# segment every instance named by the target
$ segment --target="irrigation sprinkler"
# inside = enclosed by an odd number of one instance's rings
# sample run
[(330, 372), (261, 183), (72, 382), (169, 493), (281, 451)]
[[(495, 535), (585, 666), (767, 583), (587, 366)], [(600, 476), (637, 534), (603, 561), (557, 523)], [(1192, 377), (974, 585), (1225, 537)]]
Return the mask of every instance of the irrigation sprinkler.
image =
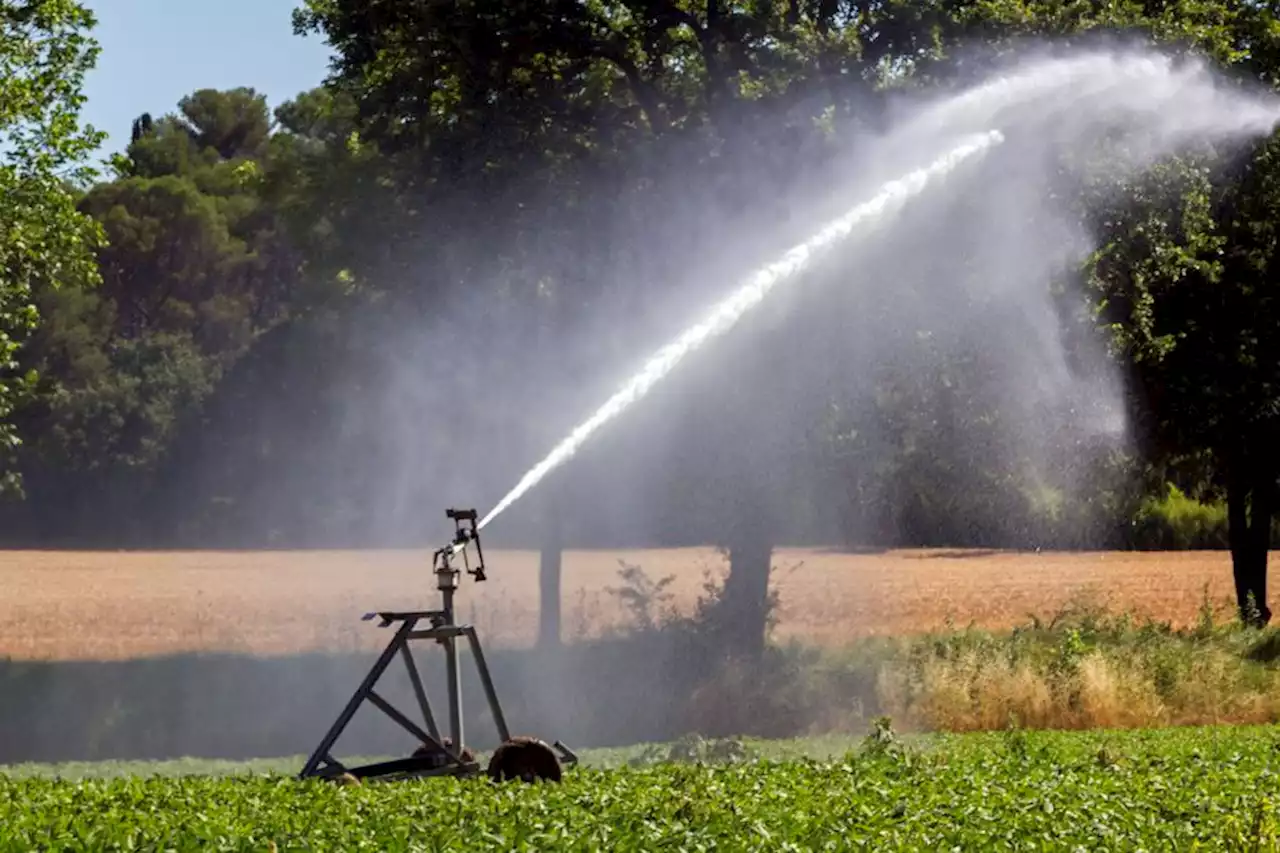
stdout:
[[(433, 553), (433, 569), (442, 601), (439, 610), (395, 612), (377, 611), (363, 615), (364, 622), (379, 618), (379, 628), (395, 627), (394, 634), (299, 774), (300, 778), (358, 779), (399, 779), (445, 775), (460, 776), (478, 775), (480, 767), (465, 742), (458, 648), (460, 641), (467, 641), (500, 741), (486, 769), (489, 776), (499, 782), (508, 779), (560, 781), (561, 764), (576, 764), (577, 756), (558, 739), (552, 746), (537, 738), (510, 734), (475, 627), (455, 622), (454, 597), (463, 570), (477, 582), (487, 580), (475, 510), (447, 509), (446, 516), (456, 524), (453, 541)], [(361, 706), (368, 701), (421, 744), (410, 757), (349, 768), (333, 756), (333, 748)], [(410, 645), (423, 639), (444, 647), (446, 665), (448, 737), (442, 737)], [(397, 656), (403, 659), (421, 718), (421, 724), (398, 709), (375, 690), (376, 685)], [(471, 566), (466, 553), (473, 546), (477, 565)]]

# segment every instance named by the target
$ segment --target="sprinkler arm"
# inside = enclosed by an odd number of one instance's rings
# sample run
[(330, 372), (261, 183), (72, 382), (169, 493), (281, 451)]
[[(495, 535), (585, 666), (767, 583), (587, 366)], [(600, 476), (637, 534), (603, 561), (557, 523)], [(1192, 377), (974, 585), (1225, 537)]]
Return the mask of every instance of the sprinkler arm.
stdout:
[[(477, 523), (478, 515), (475, 509), (460, 510), (456, 509), (446, 509), (446, 516), (455, 522), (455, 534), (451, 543), (434, 552), (433, 561), (437, 573), (453, 571), (452, 560), (457, 554), (462, 554), (464, 570), (479, 582), (486, 580), (484, 560)], [(474, 544), (478, 564), (474, 567), (470, 566), (466, 556), (466, 550), (469, 544)]]

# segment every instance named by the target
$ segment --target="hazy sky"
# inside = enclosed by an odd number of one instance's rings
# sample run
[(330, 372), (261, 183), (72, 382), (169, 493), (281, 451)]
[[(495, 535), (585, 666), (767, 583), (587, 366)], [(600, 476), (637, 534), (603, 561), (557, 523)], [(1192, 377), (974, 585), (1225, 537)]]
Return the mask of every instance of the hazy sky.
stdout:
[(176, 110), (177, 101), (198, 88), (224, 89), (247, 85), (266, 95), (272, 107), (321, 82), (327, 72), (328, 48), (317, 36), (299, 37), (292, 33), (290, 14), (302, 0), (160, 0), (86, 0), (99, 20), (94, 34), (102, 48), (97, 67), (86, 80), (84, 121), (110, 134), (102, 153), (117, 152), (128, 144), (131, 122), (144, 111), (157, 116)]

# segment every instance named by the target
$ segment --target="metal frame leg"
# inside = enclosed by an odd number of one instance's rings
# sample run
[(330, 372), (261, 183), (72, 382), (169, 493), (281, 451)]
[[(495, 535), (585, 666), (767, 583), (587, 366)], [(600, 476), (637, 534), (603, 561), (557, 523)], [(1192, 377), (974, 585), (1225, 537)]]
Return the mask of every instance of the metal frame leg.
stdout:
[(465, 626), (464, 632), (469, 642), (479, 676), (488, 701), (493, 719), (501, 741), (505, 742), (511, 738), (492, 680), (476, 631), (473, 626)]
[(420, 674), (407, 641), (401, 648), (401, 651), (411, 683), (427, 729), (434, 741), (440, 741), (440, 736)]
[(303, 776), (313, 775), (323, 761), (328, 761), (328, 755), (330, 750), (388, 666), (398, 650), (405, 645), (407, 636), (413, 630), (417, 619), (406, 619), (383, 651), (320, 744), (312, 754), (301, 772)]
[[(303, 778), (348, 771), (360, 778), (394, 776), (455, 775), (480, 771), (477, 764), (461, 759), (465, 744), (459, 643), (465, 636), (501, 742), (509, 741), (511, 736), (477, 632), (473, 626), (453, 624), (450, 609), (442, 611), (370, 614), (383, 616), (384, 627), (397, 620), (402, 622), (299, 775)], [(331, 755), (331, 750), (365, 700), (373, 705), (408, 733), (433, 749), (432, 754), (378, 763), (349, 769)], [(448, 685), (449, 725), (453, 748), (445, 750), (421, 675), (409, 645), (412, 640), (432, 641), (445, 647)], [(397, 709), (374, 689), (397, 653), (403, 657), (416, 700), (422, 713), (425, 730), (409, 717)], [(557, 740), (554, 745), (567, 763), (576, 763), (576, 757)], [(433, 627), (423, 630), (415, 627), (423, 619), (429, 619)], [(435, 749), (443, 753), (445, 763), (440, 765)]]

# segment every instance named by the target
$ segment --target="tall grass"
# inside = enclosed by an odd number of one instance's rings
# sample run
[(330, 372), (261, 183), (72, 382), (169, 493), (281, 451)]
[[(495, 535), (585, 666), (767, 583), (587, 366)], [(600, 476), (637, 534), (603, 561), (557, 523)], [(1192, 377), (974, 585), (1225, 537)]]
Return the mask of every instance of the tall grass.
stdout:
[(1159, 622), (1138, 622), (1127, 614), (1113, 615), (1091, 608), (1065, 612), (1047, 624), (1037, 621), (1004, 635), (969, 630), (905, 642), (881, 665), (876, 692), (882, 710), (911, 727), (953, 731), (990, 730), (1013, 724), (1041, 729), (1122, 728), (1215, 723), (1269, 723), (1280, 719), (1280, 668), (1275, 664), (1280, 635), (1247, 628), (1236, 622), (1217, 624), (1213, 608), (1204, 606), (1199, 624), (1181, 631)]
[(959, 732), (1023, 727), (1045, 729), (1124, 728), (1223, 723), (1270, 723), (1280, 720), (1280, 630), (1256, 630), (1237, 621), (1231, 602), (1211, 602), (1206, 589), (1197, 623), (1187, 628), (1113, 612), (1081, 600), (1048, 618), (1033, 618), (1010, 632), (948, 627), (920, 637), (866, 639), (839, 650), (821, 650), (797, 644), (771, 646), (761, 660), (747, 663), (724, 659), (710, 642), (681, 643), (679, 638), (698, 628), (689, 617), (658, 618), (636, 628), (640, 633), (666, 635), (683, 650), (682, 664), (699, 673), (679, 716), (688, 728), (705, 734), (778, 736), (864, 729), (870, 719), (886, 714), (904, 729)]

